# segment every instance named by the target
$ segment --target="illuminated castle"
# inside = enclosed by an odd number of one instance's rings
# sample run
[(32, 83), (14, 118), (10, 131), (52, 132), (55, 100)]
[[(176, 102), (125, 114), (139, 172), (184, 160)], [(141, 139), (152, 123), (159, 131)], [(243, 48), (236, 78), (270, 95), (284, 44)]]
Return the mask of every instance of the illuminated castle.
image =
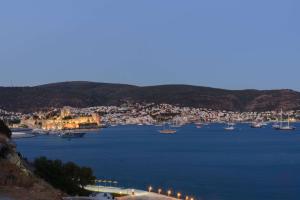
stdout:
[(42, 129), (49, 130), (57, 130), (68, 129), (89, 128), (95, 128), (100, 126), (101, 120), (100, 116), (98, 114), (94, 113), (90, 115), (82, 116), (77, 116), (72, 114), (71, 109), (70, 107), (64, 107), (61, 111), (60, 116), (45, 120), (42, 121)]

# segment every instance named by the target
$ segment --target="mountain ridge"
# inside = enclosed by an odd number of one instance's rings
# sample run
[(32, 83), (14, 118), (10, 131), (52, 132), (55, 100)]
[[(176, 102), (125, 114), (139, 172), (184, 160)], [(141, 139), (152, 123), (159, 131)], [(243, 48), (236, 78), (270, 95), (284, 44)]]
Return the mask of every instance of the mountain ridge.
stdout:
[(285, 109), (296, 110), (300, 109), (300, 92), (288, 89), (264, 90), (247, 89), (243, 90), (232, 90), (209, 87), (179, 84), (172, 84), (148, 86), (139, 86), (126, 84), (112, 83), (103, 83), (84, 81), (67, 81), (34, 86), (16, 87), (0, 87), (0, 108), (10, 111), (30, 112), (49, 107), (60, 107), (64, 106), (83, 107), (106, 105), (120, 105), (126, 100), (130, 100), (134, 102), (144, 102), (165, 103), (182, 106), (200, 107), (218, 110), (245, 111), (258, 111), (277, 110), (281, 108)]

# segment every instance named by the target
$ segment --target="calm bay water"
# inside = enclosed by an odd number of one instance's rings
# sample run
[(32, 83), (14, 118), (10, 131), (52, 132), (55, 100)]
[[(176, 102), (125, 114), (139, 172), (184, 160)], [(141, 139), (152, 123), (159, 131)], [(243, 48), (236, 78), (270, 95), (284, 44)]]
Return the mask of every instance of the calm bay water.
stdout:
[(39, 156), (46, 156), (52, 159), (61, 159), (65, 161), (73, 161), (81, 165), (90, 166), (99, 179), (108, 179), (117, 180), (120, 186), (133, 187), (145, 190), (150, 185), (156, 188), (172, 189), (188, 195), (192, 195), (202, 200), (300, 200), (300, 127), (297, 123), (297, 130), (293, 132), (281, 132), (273, 130), (269, 127), (260, 129), (251, 129), (247, 124), (237, 125), (237, 130), (230, 132), (223, 131), (223, 125), (213, 124), (197, 130), (193, 125), (183, 127), (174, 135), (165, 135), (158, 133), (158, 127), (150, 126), (123, 126), (104, 129), (97, 133), (86, 134), (84, 138), (68, 140), (53, 136), (40, 136), (33, 138), (15, 140), (19, 151), (26, 157), (31, 160)]

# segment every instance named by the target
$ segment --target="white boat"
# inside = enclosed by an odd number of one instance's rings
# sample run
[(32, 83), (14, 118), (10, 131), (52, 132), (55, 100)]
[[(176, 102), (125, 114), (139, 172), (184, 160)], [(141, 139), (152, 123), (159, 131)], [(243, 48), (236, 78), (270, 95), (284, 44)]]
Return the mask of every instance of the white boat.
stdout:
[(280, 128), (280, 125), (278, 124), (273, 124), (272, 127), (273, 128), (275, 129)]
[(10, 136), (14, 139), (25, 138), (30, 138), (36, 136), (34, 135), (29, 133), (21, 132), (12, 132), (12, 136)]
[(292, 126), (290, 126), (290, 119), (288, 114), (288, 116), (287, 125), (283, 125), (283, 112), (281, 109), (281, 118), (280, 125), (274, 129), (276, 129), (276, 130), (291, 131), (295, 130), (296, 128)]
[(46, 130), (40, 129), (33, 129), (32, 132), (34, 134), (48, 134), (50, 133)]
[(236, 130), (235, 129), (235, 127), (231, 126), (223, 128), (228, 131)]
[(235, 130), (235, 128), (233, 124), (234, 123), (229, 123), (228, 122), (227, 127), (224, 128), (224, 130), (231, 131)]
[(262, 128), (263, 126), (263, 124), (258, 122), (254, 122), (251, 124), (251, 128)]
[(268, 123), (266, 122), (261, 122), (261, 125), (264, 126), (268, 126)]

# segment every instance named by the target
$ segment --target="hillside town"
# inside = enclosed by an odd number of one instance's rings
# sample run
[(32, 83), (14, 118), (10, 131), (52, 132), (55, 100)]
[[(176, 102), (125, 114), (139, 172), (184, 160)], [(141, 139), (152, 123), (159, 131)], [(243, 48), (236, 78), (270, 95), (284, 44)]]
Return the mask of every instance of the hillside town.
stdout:
[(300, 117), (300, 111), (280, 111), (252, 112), (239, 112), (214, 110), (202, 108), (184, 107), (180, 107), (168, 104), (161, 104), (157, 105), (153, 103), (146, 103), (142, 104), (138, 103), (125, 103), (120, 106), (100, 106), (84, 108), (75, 108), (66, 106), (62, 108), (49, 108), (42, 111), (24, 114), (22, 113), (9, 112), (4, 110), (0, 110), (0, 118), (10, 125), (11, 128), (26, 128), (48, 130), (80, 129), (85, 128), (99, 128), (108, 126), (125, 125), (158, 125), (167, 122), (171, 124), (182, 125), (192, 123), (207, 123), (230, 122), (238, 123), (247, 122), (253, 122), (257, 121), (264, 122), (276, 121), (280, 120), (281, 112), (283, 112), (283, 119), (287, 120), (288, 117), (291, 122), (299, 121)]

